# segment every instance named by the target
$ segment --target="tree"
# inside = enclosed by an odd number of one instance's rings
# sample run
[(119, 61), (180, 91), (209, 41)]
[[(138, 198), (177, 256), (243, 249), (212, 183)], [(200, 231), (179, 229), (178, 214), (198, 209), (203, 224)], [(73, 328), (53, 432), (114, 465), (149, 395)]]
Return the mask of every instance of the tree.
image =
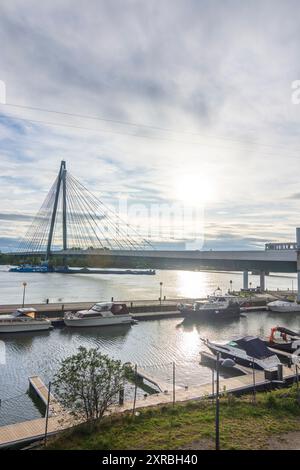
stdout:
[(122, 365), (121, 361), (111, 359), (107, 355), (103, 355), (98, 349), (94, 348), (88, 350), (84, 347), (79, 347), (78, 353), (62, 360), (60, 368), (54, 378), (53, 384), (55, 392), (63, 407), (75, 417), (81, 420), (84, 419), (92, 424), (97, 419), (101, 419), (110, 406), (116, 403), (119, 392), (124, 388), (124, 383), (126, 370), (126, 366)]

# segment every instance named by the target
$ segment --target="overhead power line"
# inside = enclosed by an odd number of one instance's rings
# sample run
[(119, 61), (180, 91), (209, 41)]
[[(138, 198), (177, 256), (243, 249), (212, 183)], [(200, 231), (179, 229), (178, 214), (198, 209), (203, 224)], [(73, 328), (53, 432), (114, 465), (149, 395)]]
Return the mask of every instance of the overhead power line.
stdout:
[[(169, 133), (187, 135), (196, 137), (207, 138), (225, 141), (225, 142), (246, 145), (255, 145), (260, 147), (273, 148), (277, 149), (280, 148), (284, 150), (287, 146), (269, 144), (263, 143), (250, 139), (231, 137), (190, 131), (183, 129), (179, 130), (161, 126), (157, 126), (149, 124), (107, 118), (99, 116), (49, 109), (40, 107), (30, 106), (13, 103), (7, 103), (1, 105), (16, 108), (47, 113), (60, 115), (103, 122), (125, 126), (133, 127), (136, 129), (144, 129)], [(54, 126), (68, 127), (73, 128), (101, 132), (151, 139), (168, 140), (180, 142), (166, 137), (152, 135), (138, 134), (134, 134), (121, 131), (91, 128), (86, 126), (46, 121), (42, 119), (33, 119), (16, 116), (6, 113), (7, 117), (13, 119), (26, 121)], [(209, 148), (210, 144), (201, 142), (187, 142), (187, 143), (208, 146)]]

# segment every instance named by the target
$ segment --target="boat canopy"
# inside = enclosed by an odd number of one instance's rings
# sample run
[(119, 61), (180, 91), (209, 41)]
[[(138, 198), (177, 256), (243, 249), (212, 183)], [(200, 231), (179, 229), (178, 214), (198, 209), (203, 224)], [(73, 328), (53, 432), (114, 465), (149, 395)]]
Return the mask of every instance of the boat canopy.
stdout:
[(247, 354), (249, 356), (254, 358), (261, 359), (273, 356), (274, 354), (269, 350), (265, 344), (260, 338), (251, 336), (246, 336), (236, 340), (229, 343), (229, 345), (243, 349)]
[(102, 312), (110, 312), (115, 315), (122, 314), (128, 314), (129, 312), (126, 304), (125, 303), (111, 302), (100, 302), (102, 303), (97, 303), (91, 308), (90, 312), (92, 311), (101, 313)]
[(33, 308), (19, 308), (11, 315), (15, 317), (26, 316), (35, 317), (37, 310)]

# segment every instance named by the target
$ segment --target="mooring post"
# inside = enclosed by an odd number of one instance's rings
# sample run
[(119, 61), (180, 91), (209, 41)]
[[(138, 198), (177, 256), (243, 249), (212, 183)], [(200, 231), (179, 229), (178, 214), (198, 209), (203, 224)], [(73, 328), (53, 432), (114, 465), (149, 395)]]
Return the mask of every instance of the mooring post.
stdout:
[(220, 375), (220, 363), (221, 355), (218, 351), (217, 353), (216, 374), (217, 374), (216, 393), (216, 404), (215, 425), (215, 450), (220, 450), (220, 431), (219, 427), (220, 423), (220, 400), (219, 393), (220, 379), (219, 381)]
[(299, 388), (299, 381), (298, 370), (298, 366), (299, 365), (295, 364), (296, 375), (297, 391), (297, 399), (299, 405), (300, 403)]
[(49, 414), (50, 399), (51, 395), (50, 396), (51, 388), (51, 382), (49, 382), (48, 389), (48, 393), (47, 402), (46, 411), (45, 420), (46, 418), (45, 425), (45, 430), (44, 441), (44, 445), (46, 445), (47, 439), (48, 426)]
[(173, 362), (173, 406), (175, 406), (175, 397), (176, 399), (175, 394), (175, 362)]
[(134, 379), (135, 383), (134, 396), (133, 407), (132, 414), (134, 417), (136, 404), (137, 392), (137, 365), (135, 365), (135, 381)]
[(255, 365), (254, 358), (252, 358), (252, 367), (253, 383), (253, 401), (255, 405), (256, 402), (256, 382), (255, 369)]

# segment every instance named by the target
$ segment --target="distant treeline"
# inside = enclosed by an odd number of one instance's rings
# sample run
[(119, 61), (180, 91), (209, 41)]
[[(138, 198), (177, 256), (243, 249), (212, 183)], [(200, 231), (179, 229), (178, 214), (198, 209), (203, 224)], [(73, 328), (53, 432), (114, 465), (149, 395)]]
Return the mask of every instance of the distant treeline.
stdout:
[[(82, 267), (125, 268), (152, 268), (152, 263), (145, 259), (137, 258), (139, 259), (125, 259), (121, 257), (99, 256), (75, 256), (73, 255), (65, 258), (61, 256), (51, 255), (49, 262), (49, 266), (62, 266), (67, 265), (71, 267)], [(0, 265), (10, 265), (31, 264), (38, 265), (45, 261), (43, 256), (24, 256), (13, 255), (6, 253), (0, 253)]]

